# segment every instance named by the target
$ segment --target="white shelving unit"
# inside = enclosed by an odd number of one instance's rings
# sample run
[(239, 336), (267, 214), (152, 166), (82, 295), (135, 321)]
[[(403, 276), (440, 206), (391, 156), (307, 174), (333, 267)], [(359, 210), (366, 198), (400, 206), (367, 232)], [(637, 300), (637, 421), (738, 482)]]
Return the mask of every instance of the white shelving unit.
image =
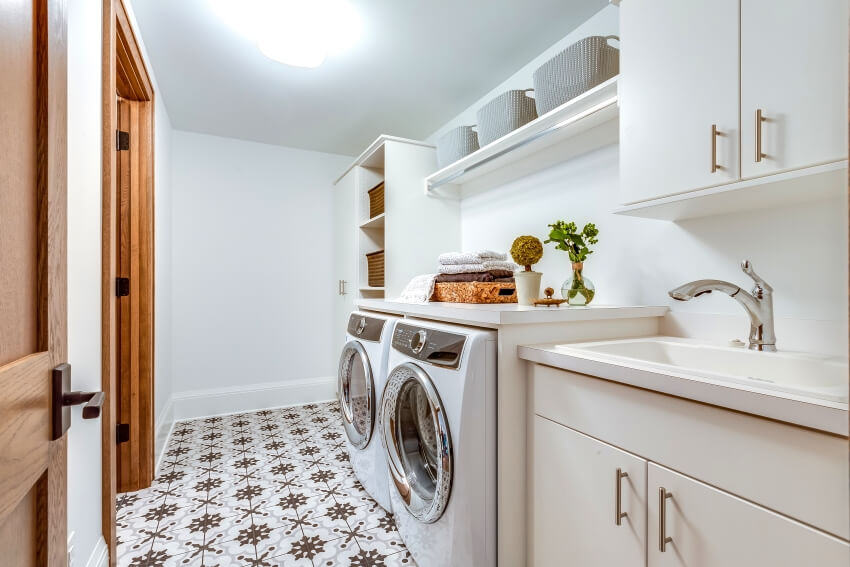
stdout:
[(841, 197), (846, 188), (848, 160), (808, 167), (685, 193), (673, 195), (627, 205), (615, 210), (615, 214), (672, 221), (703, 217), (735, 212), (779, 207), (800, 203), (827, 200)]
[(365, 221), (360, 224), (360, 229), (383, 229), (385, 225), (385, 219), (386, 213), (382, 213)]
[(542, 116), (432, 174), (425, 179), (425, 191), (427, 195), (439, 197), (463, 198), (461, 186), (467, 182), (536, 154), (549, 147), (567, 140), (578, 138), (593, 128), (618, 117), (618, 78), (614, 77)]

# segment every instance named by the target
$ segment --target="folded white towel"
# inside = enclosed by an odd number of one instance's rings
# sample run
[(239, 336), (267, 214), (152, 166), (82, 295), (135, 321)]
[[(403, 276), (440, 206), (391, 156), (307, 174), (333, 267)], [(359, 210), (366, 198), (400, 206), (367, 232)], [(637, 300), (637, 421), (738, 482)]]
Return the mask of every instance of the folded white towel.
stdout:
[(483, 250), (476, 252), (452, 252), (441, 254), (438, 259), (438, 264), (443, 265), (470, 264), (480, 264), (488, 260), (499, 261), (507, 261), (507, 254), (501, 253), (489, 250)]
[(451, 274), (470, 273), (485, 272), (491, 270), (505, 270), (513, 272), (517, 270), (519, 266), (513, 262), (490, 260), (486, 260), (481, 263), (459, 264), (440, 265), (438, 268), (438, 274)]
[(407, 285), (401, 295), (396, 301), (406, 303), (414, 303), (419, 304), (428, 303), (434, 292), (436, 274), (425, 274), (414, 277)]

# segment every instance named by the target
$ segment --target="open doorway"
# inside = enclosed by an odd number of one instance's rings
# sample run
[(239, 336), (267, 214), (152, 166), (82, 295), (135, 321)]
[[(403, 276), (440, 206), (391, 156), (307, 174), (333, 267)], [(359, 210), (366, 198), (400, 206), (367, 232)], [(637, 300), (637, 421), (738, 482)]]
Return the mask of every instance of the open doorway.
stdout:
[(134, 491), (150, 486), (154, 476), (154, 225), (154, 90), (122, 0), (103, 0), (103, 65), (102, 296), (102, 360), (103, 382), (108, 402), (103, 421), (103, 531), (110, 548), (110, 556), (113, 566), (115, 555), (115, 493)]

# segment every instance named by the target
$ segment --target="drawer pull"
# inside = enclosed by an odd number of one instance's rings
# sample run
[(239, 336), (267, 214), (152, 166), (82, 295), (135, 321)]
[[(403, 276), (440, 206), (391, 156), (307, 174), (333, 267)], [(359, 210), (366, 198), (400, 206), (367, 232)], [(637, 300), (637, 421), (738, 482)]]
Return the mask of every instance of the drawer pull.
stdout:
[(711, 131), (712, 140), (711, 141), (711, 172), (714, 173), (720, 170), (725, 169), (717, 163), (717, 138), (725, 135), (723, 132), (719, 131), (716, 124), (712, 124)]
[(666, 534), (666, 501), (674, 496), (664, 488), (660, 486), (659, 491), (659, 552), (666, 552), (666, 544), (673, 542), (672, 537), (668, 537)]
[(756, 141), (755, 162), (761, 162), (763, 158), (768, 156), (762, 152), (762, 125), (766, 120), (763, 115), (762, 109), (757, 109), (755, 115), (756, 122), (755, 127)]
[(619, 527), (622, 523), (622, 519), (627, 517), (628, 513), (622, 512), (622, 479), (629, 477), (628, 473), (623, 472), (621, 468), (617, 468), (616, 472), (615, 489), (615, 525)]

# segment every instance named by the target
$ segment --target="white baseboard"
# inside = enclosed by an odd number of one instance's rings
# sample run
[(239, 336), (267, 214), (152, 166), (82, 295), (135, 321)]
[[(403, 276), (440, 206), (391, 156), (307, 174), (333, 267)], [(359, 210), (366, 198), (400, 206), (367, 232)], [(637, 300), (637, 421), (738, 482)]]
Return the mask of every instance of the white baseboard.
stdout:
[(172, 396), (166, 402), (164, 407), (156, 418), (155, 427), (155, 443), (156, 471), (158, 471), (174, 425), (174, 402)]
[(321, 377), (310, 379), (246, 385), (231, 387), (175, 393), (172, 397), (173, 403), (173, 420), (178, 421), (210, 416), (328, 401), (336, 398), (337, 377)]
[(98, 540), (87, 562), (85, 567), (108, 567), (109, 561), (109, 549), (102, 535)]

